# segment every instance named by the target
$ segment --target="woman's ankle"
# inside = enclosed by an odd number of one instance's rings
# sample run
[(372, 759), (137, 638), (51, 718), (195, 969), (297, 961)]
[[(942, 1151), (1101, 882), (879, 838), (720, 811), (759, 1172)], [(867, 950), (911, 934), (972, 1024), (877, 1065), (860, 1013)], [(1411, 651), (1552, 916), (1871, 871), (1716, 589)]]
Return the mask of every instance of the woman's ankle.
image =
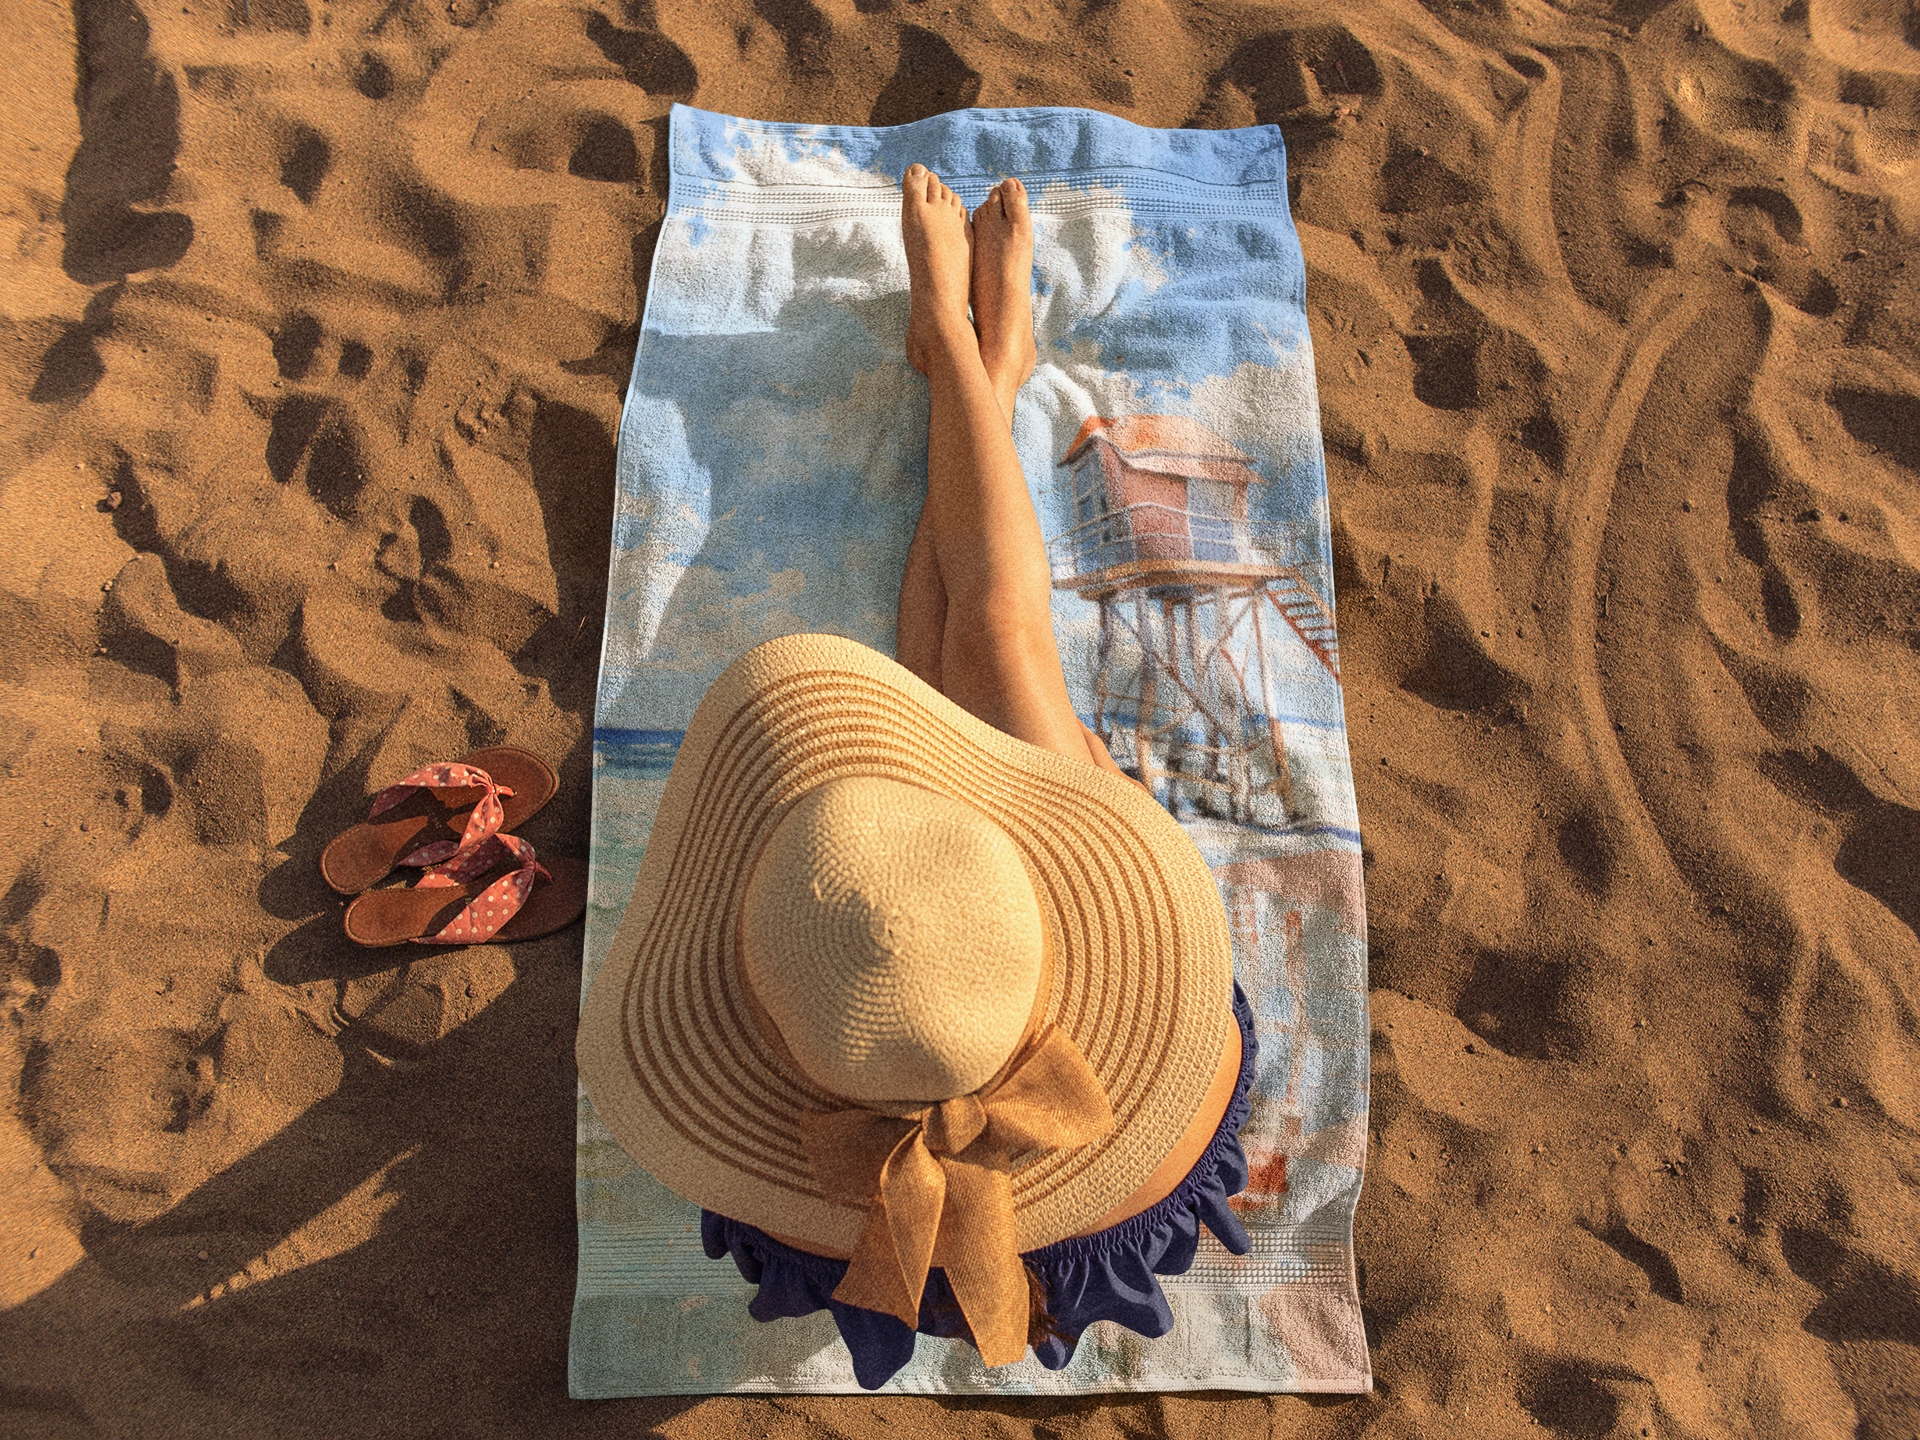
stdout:
[(1011, 426), (1017, 396), (1031, 370), (1023, 374), (988, 367), (987, 372), (989, 383), (1003, 414)]

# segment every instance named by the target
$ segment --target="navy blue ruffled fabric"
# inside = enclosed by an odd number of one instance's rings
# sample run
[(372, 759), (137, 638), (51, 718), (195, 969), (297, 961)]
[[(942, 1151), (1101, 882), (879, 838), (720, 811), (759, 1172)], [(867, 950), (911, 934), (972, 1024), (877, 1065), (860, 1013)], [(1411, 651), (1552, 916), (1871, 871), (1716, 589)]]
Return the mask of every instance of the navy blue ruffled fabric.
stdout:
[[(1174, 1319), (1156, 1276), (1183, 1274), (1193, 1264), (1203, 1223), (1232, 1254), (1246, 1254), (1250, 1241), (1227, 1202), (1247, 1185), (1249, 1170), (1237, 1133), (1248, 1117), (1257, 1050), (1250, 1005), (1236, 982), (1232, 1008), (1242, 1033), (1242, 1059), (1235, 1092), (1207, 1149), (1179, 1185), (1157, 1204), (1106, 1230), (1028, 1251), (1023, 1257), (1046, 1290), (1048, 1312), (1058, 1332), (1033, 1349), (1038, 1361), (1053, 1371), (1070, 1364), (1081, 1333), (1095, 1320), (1111, 1320), (1152, 1339), (1170, 1331)], [(893, 1316), (840, 1303), (831, 1297), (849, 1263), (796, 1250), (743, 1223), (703, 1210), (702, 1237), (707, 1256), (717, 1259), (730, 1254), (744, 1279), (759, 1287), (748, 1313), (762, 1322), (829, 1310), (851, 1354), (858, 1384), (877, 1390), (911, 1359), (917, 1333)], [(924, 1290), (917, 1331), (941, 1338), (971, 1338), (943, 1269), (933, 1267)]]

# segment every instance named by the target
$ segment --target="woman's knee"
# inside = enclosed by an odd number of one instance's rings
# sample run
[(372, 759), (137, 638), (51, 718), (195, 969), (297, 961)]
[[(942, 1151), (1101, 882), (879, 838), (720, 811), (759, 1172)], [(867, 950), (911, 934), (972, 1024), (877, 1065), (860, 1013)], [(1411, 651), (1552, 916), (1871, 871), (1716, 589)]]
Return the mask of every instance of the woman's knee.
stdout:
[(950, 609), (941, 652), (942, 671), (950, 681), (957, 677), (971, 690), (995, 689), (1017, 706), (1026, 692), (1049, 693), (1056, 685), (1061, 663), (1051, 627), (1012, 616), (967, 616)]

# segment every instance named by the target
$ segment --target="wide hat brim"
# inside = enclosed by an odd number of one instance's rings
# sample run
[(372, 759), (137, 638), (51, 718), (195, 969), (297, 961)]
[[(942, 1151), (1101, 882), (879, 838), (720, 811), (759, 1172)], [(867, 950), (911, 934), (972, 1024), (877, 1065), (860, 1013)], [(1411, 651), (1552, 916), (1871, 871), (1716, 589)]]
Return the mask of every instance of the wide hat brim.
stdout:
[(1016, 1161), (1012, 1182), (1018, 1249), (1026, 1251), (1083, 1232), (1138, 1189), (1173, 1149), (1197, 1113), (1221, 1059), (1230, 1022), (1231, 944), (1219, 893), (1200, 854), (1175, 820), (1132, 781), (1018, 740), (977, 719), (890, 659), (845, 638), (808, 633), (766, 642), (730, 665), (702, 699), (672, 767), (626, 912), (584, 1008), (577, 1044), (578, 1071), (600, 1119), (634, 1160), (675, 1192), (703, 1207), (829, 1250), (851, 1251), (867, 1211), (822, 1193), (801, 1144), (800, 1114), (846, 1105), (791, 1070), (762, 1035), (736, 971), (740, 902), (754, 859), (790, 805), (817, 785), (846, 776), (888, 776), (971, 804), (1014, 840), (1033, 880), (1052, 955), (1045, 1016), (1071, 1035), (1105, 1088), (1117, 1123), (1100, 1142)]

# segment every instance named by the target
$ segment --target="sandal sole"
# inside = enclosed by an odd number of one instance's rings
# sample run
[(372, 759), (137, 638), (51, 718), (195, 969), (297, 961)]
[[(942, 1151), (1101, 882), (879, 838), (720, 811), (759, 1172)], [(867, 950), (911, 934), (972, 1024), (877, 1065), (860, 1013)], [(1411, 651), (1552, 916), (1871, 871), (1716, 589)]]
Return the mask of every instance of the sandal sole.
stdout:
[[(502, 871), (480, 883), (427, 889), (396, 887), (365, 892), (349, 906), (342, 920), (348, 938), (358, 945), (377, 948), (400, 945), (437, 933), (454, 919), (463, 907)], [(569, 857), (543, 858), (539, 861), (552, 873), (552, 881), (537, 881), (520, 911), (483, 944), (510, 943), (538, 938), (564, 928), (580, 918), (587, 902), (587, 862)], [(447, 941), (450, 946), (477, 942)]]

